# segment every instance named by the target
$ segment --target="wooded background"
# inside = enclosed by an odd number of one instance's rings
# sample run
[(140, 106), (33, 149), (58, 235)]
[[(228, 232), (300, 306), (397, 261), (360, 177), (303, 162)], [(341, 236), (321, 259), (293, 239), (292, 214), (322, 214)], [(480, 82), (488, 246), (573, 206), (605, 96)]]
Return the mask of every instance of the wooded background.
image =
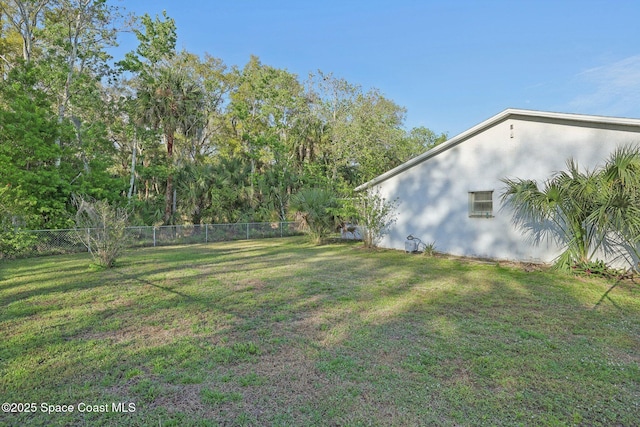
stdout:
[[(0, 0), (0, 213), (3, 227), (30, 229), (61, 228), (73, 226), (73, 195), (87, 196), (131, 209), (133, 225), (188, 224), (290, 220), (290, 198), (302, 189), (319, 188), (330, 191), (337, 197), (349, 197), (354, 187), (447, 139), (424, 127), (407, 130), (404, 126), (405, 110), (375, 89), (366, 90), (329, 72), (315, 71), (304, 77), (262, 63), (258, 57), (250, 57), (244, 67), (227, 66), (222, 58), (176, 50), (176, 24), (168, 15), (135, 17), (103, 0)], [(139, 46), (119, 59), (107, 54), (116, 45), (119, 31), (135, 31)]]

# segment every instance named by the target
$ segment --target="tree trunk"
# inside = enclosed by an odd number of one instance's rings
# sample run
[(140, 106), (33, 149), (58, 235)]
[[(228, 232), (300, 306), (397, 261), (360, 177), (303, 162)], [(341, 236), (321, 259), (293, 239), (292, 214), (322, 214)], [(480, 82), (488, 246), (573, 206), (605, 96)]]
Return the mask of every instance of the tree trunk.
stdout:
[(137, 141), (135, 135), (132, 144), (132, 156), (131, 169), (130, 186), (128, 194), (128, 200), (130, 201), (132, 197), (134, 189), (135, 181), (136, 153), (137, 155)]
[(165, 195), (165, 210), (164, 217), (163, 221), (165, 225), (169, 225), (172, 214), (172, 195), (173, 197), (172, 175), (167, 176), (167, 181)]
[[(173, 199), (174, 195), (172, 181), (173, 176), (172, 175), (171, 168), (167, 178), (167, 183), (165, 195), (165, 208), (164, 221), (165, 225), (169, 225), (170, 220), (172, 216), (173, 206), (174, 206)], [(166, 134), (167, 153), (171, 163), (172, 162), (173, 146), (174, 142), (174, 138), (173, 131), (171, 131)]]

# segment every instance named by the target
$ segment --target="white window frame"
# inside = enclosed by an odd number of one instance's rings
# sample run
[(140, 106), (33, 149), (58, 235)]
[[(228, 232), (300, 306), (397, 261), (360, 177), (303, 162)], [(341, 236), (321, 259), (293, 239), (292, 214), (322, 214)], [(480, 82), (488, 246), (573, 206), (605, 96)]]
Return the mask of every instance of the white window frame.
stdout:
[(485, 190), (483, 191), (472, 191), (468, 193), (469, 201), (469, 218), (493, 218), (493, 190)]

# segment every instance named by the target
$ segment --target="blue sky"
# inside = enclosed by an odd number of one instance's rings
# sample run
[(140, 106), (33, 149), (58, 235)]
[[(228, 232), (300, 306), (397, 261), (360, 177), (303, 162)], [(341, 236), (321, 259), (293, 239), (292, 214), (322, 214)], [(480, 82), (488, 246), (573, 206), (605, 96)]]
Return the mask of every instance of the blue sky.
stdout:
[[(177, 22), (178, 48), (202, 55), (206, 52), (221, 59), (228, 65), (244, 66), (253, 53), (265, 64), (288, 70), (304, 79), (311, 72), (321, 70), (368, 89), (375, 86), (388, 98), (407, 109), (405, 127), (425, 126), (437, 132), (446, 132), (452, 137), (509, 107), (552, 111), (640, 118), (640, 3), (636, 0), (441, 0), (340, 1), (332, 0), (109, 0), (113, 3), (137, 14), (160, 15), (164, 9)], [(135, 38), (123, 36), (120, 48), (126, 52), (135, 48)]]

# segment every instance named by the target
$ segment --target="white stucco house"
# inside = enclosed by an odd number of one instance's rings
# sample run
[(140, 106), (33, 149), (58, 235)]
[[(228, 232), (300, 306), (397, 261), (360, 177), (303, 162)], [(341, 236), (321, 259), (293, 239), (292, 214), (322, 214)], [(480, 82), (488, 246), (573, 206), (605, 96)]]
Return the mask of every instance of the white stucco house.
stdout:
[(640, 144), (640, 119), (634, 119), (513, 109), (507, 109), (424, 153), (358, 187), (357, 190), (377, 190), (388, 200), (399, 199), (397, 220), (380, 243), (382, 247), (404, 250), (407, 236), (411, 234), (426, 243), (435, 242), (436, 250), (449, 254), (507, 260), (550, 263), (562, 252), (554, 241), (547, 239), (536, 244), (512, 223), (512, 211), (501, 205), (500, 197), (505, 187), (502, 178), (534, 179), (540, 184), (557, 172), (566, 169), (566, 161), (572, 157), (583, 171), (601, 165), (617, 147), (632, 144)]

